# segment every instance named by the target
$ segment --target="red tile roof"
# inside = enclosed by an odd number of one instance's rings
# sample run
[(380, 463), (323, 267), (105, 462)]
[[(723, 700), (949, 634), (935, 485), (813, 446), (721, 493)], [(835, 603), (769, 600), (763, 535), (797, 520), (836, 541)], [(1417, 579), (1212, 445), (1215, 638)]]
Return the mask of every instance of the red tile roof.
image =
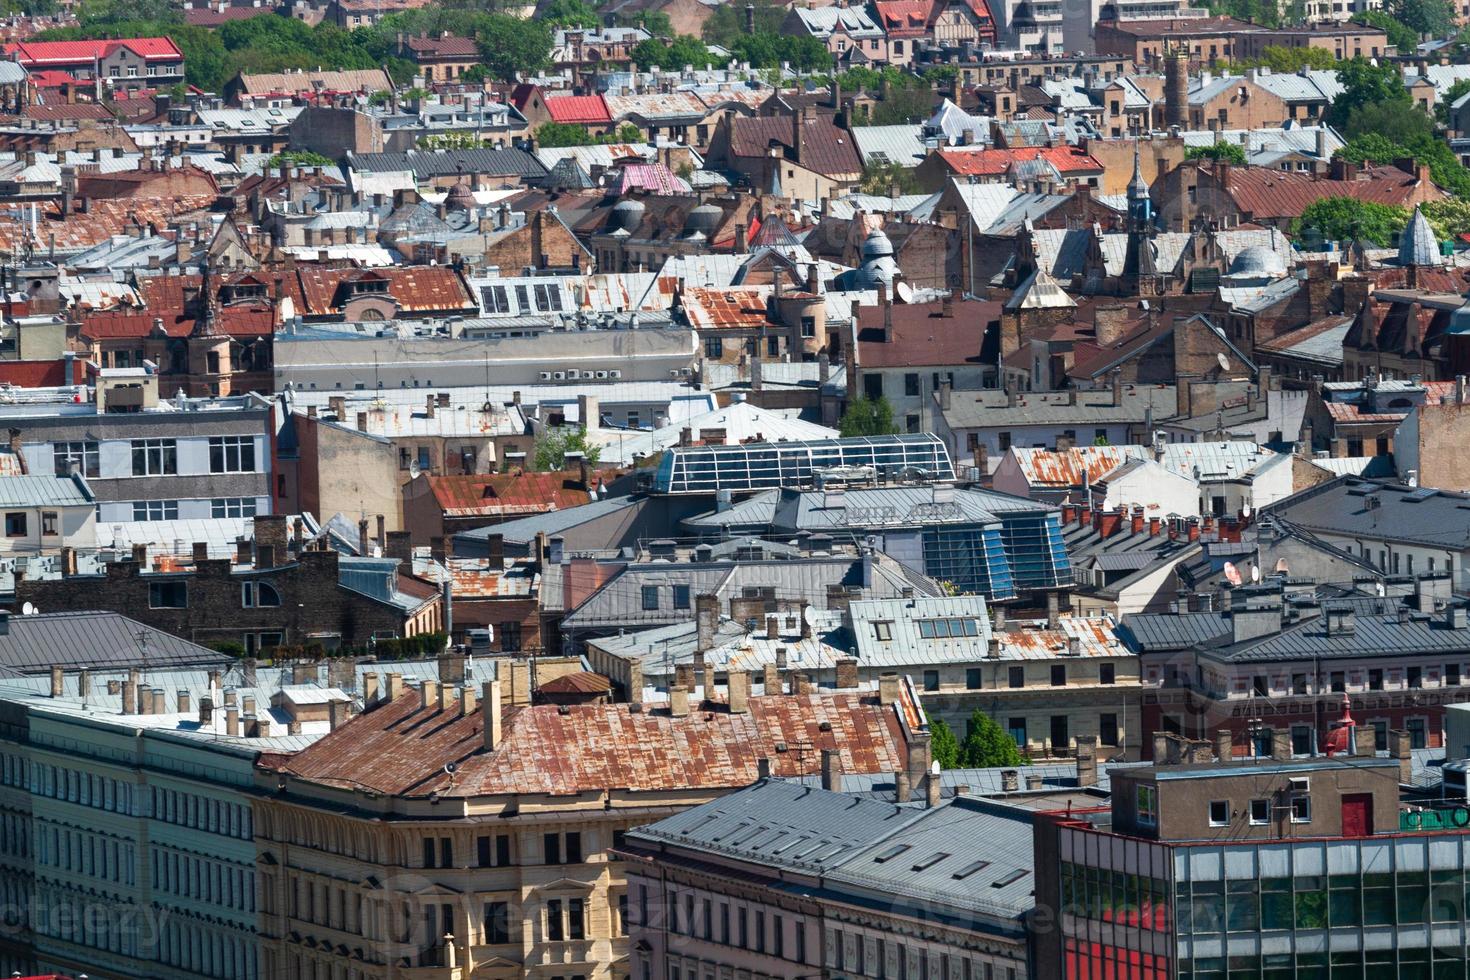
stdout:
[(538, 694), (557, 694), (561, 695), (572, 694), (583, 695), (608, 693), (611, 689), (611, 681), (605, 676), (589, 671), (577, 671), (548, 681), (538, 687)]
[[(502, 743), (493, 752), (483, 749), (483, 709), (462, 716), (456, 700), (424, 710), (418, 693), (411, 692), (358, 716), (303, 751), (276, 763), (287, 774), (307, 781), (423, 798), (432, 792), (455, 797), (537, 794), (568, 796), (590, 791), (726, 790), (748, 785), (756, 779), (759, 759), (769, 759), (775, 776), (811, 775), (819, 771), (822, 749), (838, 750), (844, 772), (870, 774), (896, 771), (905, 765), (904, 736), (896, 707), (859, 693), (751, 696), (748, 713), (732, 714), (721, 705), (691, 703), (687, 716), (673, 718), (666, 707), (647, 705), (635, 713), (628, 704), (542, 705), (506, 710)], [(442, 768), (450, 761), (458, 765), (451, 781)], [(803, 746), (802, 752), (776, 750), (782, 744)]]
[[(161, 234), (178, 217), (209, 207), (214, 201), (214, 196), (191, 195), (183, 197), (92, 201), (85, 214), (74, 212), (64, 220), (61, 216), (59, 204), (54, 201), (42, 203), (39, 210), (39, 242), (46, 245), (54, 234), (57, 249), (78, 250), (98, 244), (115, 235), (126, 234), (136, 222)], [(30, 203), (0, 203), (0, 250), (15, 252), (24, 247), (28, 228)]]
[(1014, 164), (1040, 158), (1050, 163), (1062, 175), (1101, 173), (1104, 169), (1098, 160), (1081, 148), (1068, 145), (1053, 147), (1018, 147), (1006, 149), (978, 149), (946, 148), (937, 151), (941, 158), (955, 174), (963, 176), (1004, 176)]
[(467, 57), (478, 58), (479, 50), (477, 42), (470, 38), (456, 36), (442, 37), (428, 37), (410, 36), (405, 41), (406, 47), (418, 57)]
[(519, 472), (511, 474), (488, 474), (428, 476), (429, 486), (445, 516), (451, 517), (514, 514), (535, 514), (581, 505), (589, 502), (590, 494), (581, 486), (579, 473), (536, 473)]
[(112, 120), (114, 116), (105, 105), (94, 103), (74, 103), (72, 104), (46, 105), (30, 105), (23, 108), (22, 115), (27, 119), (61, 120), (90, 119), (95, 120)]
[(1308, 206), (1318, 200), (1330, 197), (1351, 197), (1359, 200), (1394, 206), (1408, 206), (1422, 201), (1444, 199), (1447, 195), (1433, 184), (1394, 166), (1365, 167), (1356, 179), (1336, 180), (1294, 171), (1283, 171), (1272, 168), (1232, 166), (1224, 176), (1225, 187), (1238, 209), (1255, 220), (1299, 217)]
[(546, 96), (544, 100), (548, 111), (555, 122), (567, 124), (611, 124), (611, 115), (601, 95), (594, 96)]
[(346, 281), (364, 275), (375, 275), (389, 280), (389, 293), (397, 303), (402, 313), (426, 313), (470, 310), (478, 311), (478, 305), (462, 279), (453, 269), (446, 266), (411, 266), (380, 269), (367, 273), (355, 268), (329, 268), (318, 266), (297, 266), (302, 304), (297, 307), (305, 315), (321, 316), (336, 314), (338, 310), (339, 287)]
[(7, 44), (0, 50), (7, 58), (19, 54), (18, 61), (27, 68), (82, 64), (106, 57), (121, 47), (126, 47), (148, 61), (182, 61), (183, 54), (173, 40), (167, 37), (135, 38), (64, 41), (26, 41)]
[(890, 38), (922, 37), (928, 34), (930, 12), (934, 5), (933, 0), (878, 0), (874, 6), (881, 24)]

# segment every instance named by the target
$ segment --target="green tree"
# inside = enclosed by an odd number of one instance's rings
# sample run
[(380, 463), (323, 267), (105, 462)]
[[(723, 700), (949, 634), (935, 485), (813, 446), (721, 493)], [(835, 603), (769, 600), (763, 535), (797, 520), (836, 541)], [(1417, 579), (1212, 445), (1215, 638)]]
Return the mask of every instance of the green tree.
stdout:
[[(892, 409), (886, 398), (881, 396), (874, 401), (860, 395), (850, 401), (839, 423), (840, 434), (844, 437), (871, 436), (895, 434), (898, 430), (894, 423)], [(853, 380), (849, 379), (849, 385), (853, 384)]]
[(1409, 216), (1405, 209), (1346, 197), (1330, 197), (1320, 199), (1307, 206), (1292, 227), (1294, 234), (1300, 235), (1305, 229), (1314, 228), (1327, 240), (1340, 241), (1361, 239), (1379, 246), (1387, 246), (1396, 241)]
[[(1421, 36), (1439, 38), (1449, 36), (1455, 24), (1455, 14), (1449, 0), (1387, 0), (1383, 9), (1393, 18)], [(1401, 54), (1411, 53), (1402, 50)]]
[(1451, 198), (1446, 200), (1427, 202), (1420, 208), (1441, 240), (1453, 239), (1466, 234), (1470, 234), (1470, 202), (1462, 198)]
[(941, 770), (955, 769), (960, 767), (961, 750), (959, 741), (953, 729), (942, 719), (930, 718), (929, 723), (931, 738), (931, 758), (940, 765)]
[(552, 122), (546, 122), (537, 127), (535, 134), (536, 144), (542, 148), (572, 147), (593, 145), (594, 140), (584, 127), (578, 125)]
[(1341, 128), (1345, 126), (1351, 113), (1366, 106), (1381, 104), (1408, 109), (1412, 107), (1412, 101), (1396, 65), (1389, 63), (1377, 65), (1359, 57), (1341, 63), (1337, 73), (1337, 79), (1343, 90), (1328, 108), (1325, 119), (1328, 124)]
[(897, 162), (883, 163), (869, 163), (865, 168), (860, 190), (864, 193), (879, 196), (888, 196), (896, 185), (900, 194), (913, 194), (919, 192), (919, 184), (913, 168), (905, 167)]
[(756, 68), (778, 68), (785, 62), (794, 70), (810, 72), (828, 69), (833, 63), (831, 54), (823, 43), (812, 37), (759, 32), (753, 35), (742, 35), (726, 46), (737, 60), (747, 62)]
[(640, 42), (630, 53), (630, 60), (641, 67), (659, 67), (666, 71), (678, 71), (689, 65), (700, 68), (720, 62), (700, 39), (685, 35), (678, 35), (669, 40), (653, 37)]
[(967, 724), (967, 732), (960, 746), (960, 765), (966, 768), (985, 768), (1018, 766), (1024, 764), (1026, 760), (1013, 738), (999, 727), (997, 723), (982, 711), (977, 708), (972, 714)]
[[(1337, 152), (1336, 156), (1354, 163), (1390, 164), (1404, 158), (1409, 158), (1429, 168), (1431, 178), (1438, 187), (1462, 197), (1470, 197), (1470, 174), (1447, 144), (1424, 128), (1420, 128), (1405, 138), (1398, 141), (1380, 133), (1372, 132), (1356, 136)], [(1417, 111), (1404, 116), (1412, 115), (1423, 121), (1428, 118)], [(1395, 128), (1391, 121), (1385, 119), (1384, 128), (1390, 130)]]
[(600, 19), (595, 9), (583, 0), (553, 0), (539, 12), (538, 19), (557, 27), (568, 28), (597, 28), (600, 24)]
[(482, 59), (487, 68), (498, 78), (508, 81), (517, 74), (530, 74), (549, 66), (553, 38), (550, 28), (541, 22), (524, 20), (510, 16), (497, 14), (488, 16), (478, 35)]
[(268, 159), (266, 166), (267, 170), (279, 168), (283, 164), (289, 163), (294, 166), (307, 167), (330, 167), (336, 165), (331, 159), (313, 151), (301, 150), (288, 150), (277, 153)]
[(582, 453), (589, 465), (595, 466), (600, 459), (600, 447), (589, 443), (585, 427), (549, 430), (536, 441), (533, 460), (537, 471), (556, 471), (564, 468), (566, 454), (571, 453)]
[(1353, 18), (1354, 22), (1365, 26), (1378, 28), (1386, 32), (1388, 42), (1401, 54), (1409, 54), (1415, 51), (1419, 39), (1413, 28), (1409, 27), (1382, 10), (1371, 10), (1357, 15)]
[(417, 148), (427, 150), (445, 150), (476, 149), (485, 147), (485, 139), (470, 132), (452, 132), (425, 136), (416, 141)]
[(1295, 73), (1303, 69), (1331, 70), (1337, 67), (1338, 60), (1331, 51), (1323, 48), (1307, 47), (1288, 47), (1271, 45), (1265, 48), (1260, 57), (1236, 62), (1236, 69), (1241, 70), (1264, 67), (1279, 73)]
[(1238, 143), (1221, 141), (1205, 146), (1191, 146), (1186, 151), (1186, 160), (1204, 159), (1233, 164), (1245, 165), (1247, 160), (1244, 148)]
[[(746, 29), (744, 3), (721, 3), (715, 7), (703, 25), (702, 36), (706, 42), (730, 49), (743, 37), (751, 36)], [(780, 36), (782, 24), (787, 14), (787, 9), (777, 0), (757, 0), (754, 4), (754, 34)]]

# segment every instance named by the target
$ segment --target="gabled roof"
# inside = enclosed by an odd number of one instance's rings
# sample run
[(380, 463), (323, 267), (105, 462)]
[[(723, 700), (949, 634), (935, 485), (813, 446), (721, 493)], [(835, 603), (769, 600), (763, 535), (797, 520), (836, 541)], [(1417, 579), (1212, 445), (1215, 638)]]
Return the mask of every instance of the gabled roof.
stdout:
[(505, 474), (431, 475), (426, 476), (433, 496), (446, 517), (526, 515), (578, 506), (589, 502), (591, 496), (581, 484), (579, 474), (514, 472)]
[(1001, 149), (967, 149), (958, 147), (942, 148), (936, 152), (953, 173), (965, 176), (1003, 176), (1019, 163), (1039, 160), (1048, 163), (1061, 175), (1100, 174), (1103, 168), (1099, 161), (1086, 151), (1078, 147), (1067, 145), (1055, 147), (1030, 146)]
[(14, 57), (27, 67), (62, 66), (89, 62), (107, 57), (120, 48), (126, 48), (148, 61), (170, 61), (183, 59), (183, 53), (171, 38), (165, 37), (138, 38), (62, 41), (34, 41), (12, 42), (0, 49), (7, 58)]
[(609, 124), (612, 118), (606, 103), (601, 95), (582, 96), (544, 96), (545, 105), (553, 120), (558, 123), (582, 125), (589, 124)]
[(791, 160), (798, 160), (802, 166), (830, 177), (840, 177), (861, 174), (863, 167), (851, 135), (845, 130), (834, 125), (830, 116), (821, 116), (801, 124), (802, 144), (799, 157), (792, 146), (794, 130), (792, 117), (787, 114), (778, 116), (733, 117), (729, 120), (732, 152), (739, 157), (766, 158), (772, 140), (780, 142), (786, 149)]

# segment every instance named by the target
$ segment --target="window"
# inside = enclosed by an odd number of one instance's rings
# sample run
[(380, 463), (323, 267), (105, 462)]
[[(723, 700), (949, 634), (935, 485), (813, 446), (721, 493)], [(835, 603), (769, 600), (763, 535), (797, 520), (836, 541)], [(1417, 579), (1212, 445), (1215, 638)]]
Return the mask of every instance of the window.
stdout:
[(177, 447), (175, 439), (140, 439), (131, 441), (132, 471), (133, 476), (177, 475)]
[(1330, 672), (1329, 679), (1330, 689), (1332, 693), (1344, 693), (1346, 684), (1344, 671)]
[(885, 621), (874, 622), (874, 630), (876, 639), (881, 642), (890, 642), (892, 639), (892, 623)]
[(646, 611), (654, 611), (659, 609), (659, 591), (657, 586), (643, 586), (641, 589), (641, 601), (642, 609)]
[(1228, 826), (1230, 821), (1230, 806), (1228, 801), (1210, 801), (1209, 806), (1209, 824), (1213, 827), (1221, 827)]
[(1050, 733), (1053, 752), (1064, 752), (1070, 745), (1068, 715), (1052, 715), (1050, 721)]
[(1264, 825), (1270, 822), (1270, 804), (1268, 799), (1253, 799), (1250, 803), (1250, 811), (1249, 822), (1253, 825)]
[(1051, 686), (1066, 686), (1066, 665), (1053, 665), (1050, 669), (1050, 682)]
[(425, 838), (423, 841), (423, 867), (432, 869), (436, 866), (436, 847), (434, 838)]
[(1026, 721), (1024, 717), (1010, 717), (1007, 726), (1008, 732), (1020, 748), (1025, 749), (1028, 744), (1028, 739)]
[(1311, 800), (1309, 796), (1304, 794), (1299, 794), (1291, 796), (1291, 823), (1309, 823), (1311, 819)]
[(180, 609), (187, 608), (187, 584), (182, 581), (162, 581), (149, 583), (149, 607), (155, 609)]
[(966, 688), (972, 690), (979, 690), (982, 686), (982, 670), (979, 668), (966, 668)]
[(543, 834), (544, 852), (544, 863), (548, 865), (561, 864), (560, 834), (554, 833)]
[(502, 652), (519, 652), (522, 648), (522, 623), (514, 621), (505, 621), (498, 624), (500, 640), (500, 647)]
[(509, 937), (508, 902), (489, 902), (484, 905), (483, 930), (483, 942), (488, 945), (501, 945), (509, 943)]
[(482, 308), (488, 313), (507, 313), (511, 312), (507, 291), (504, 286), (488, 286), (481, 289)]
[(254, 517), (257, 511), (255, 498), (250, 497), (242, 498), (219, 498), (211, 500), (211, 515), (215, 518), (233, 518)]
[(1423, 687), (1423, 682), (1422, 668), (1412, 666), (1407, 668), (1407, 684), (1410, 689), (1419, 689)]
[(691, 600), (691, 587), (687, 585), (675, 585), (673, 588), (673, 606), (677, 609), (686, 609), (690, 608)]
[(938, 670), (925, 670), (923, 673), (923, 689), (927, 692), (937, 692), (940, 688), (940, 679)]
[(561, 901), (553, 899), (546, 902), (546, 911), (547, 939), (551, 941), (564, 941), (565, 936)]
[(41, 521), (42, 525), (41, 532), (43, 536), (54, 536), (59, 534), (59, 516), (57, 512), (51, 511), (43, 511), (41, 515)]
[(1292, 694), (1299, 695), (1307, 695), (1307, 681), (1305, 673), (1297, 673), (1292, 675)]
[(1444, 686), (1459, 686), (1461, 682), (1460, 664), (1446, 664), (1443, 670), (1443, 682)]
[(491, 852), (491, 838), (487, 835), (482, 835), (477, 837), (476, 841), (477, 861), (478, 866), (483, 867), (492, 867)]
[(537, 305), (542, 312), (559, 312), (563, 309), (561, 292), (558, 285), (536, 284), (534, 289)]
[(23, 512), (7, 512), (5, 516), (5, 532), (7, 537), (25, 537), (28, 532), (27, 514)]
[(136, 501), (132, 503), (133, 521), (177, 520), (179, 513), (179, 506), (177, 500), (153, 500), (151, 501)]
[(1383, 669), (1370, 669), (1368, 672), (1368, 686), (1370, 691), (1383, 691)]
[(707, 337), (705, 341), (705, 356), (709, 359), (720, 359), (723, 355), (723, 346), (721, 337)]
[(1136, 816), (1138, 824), (1145, 826), (1157, 826), (1158, 819), (1157, 796), (1157, 788), (1150, 784), (1139, 784), (1136, 788)]
[(920, 376), (916, 373), (907, 373), (904, 377), (905, 395), (909, 397), (916, 397), (920, 395)]
[(1115, 684), (1115, 665), (1111, 663), (1104, 663), (1099, 665), (1099, 683), (1102, 685), (1111, 685)]
[(76, 464), (78, 471), (87, 477), (97, 477), (99, 473), (99, 454), (97, 442), (72, 441), (56, 443), (53, 449), (53, 456), (56, 476), (66, 476), (70, 474), (72, 464)]
[(810, 316), (802, 316), (800, 323), (800, 329), (802, 338), (811, 338), (815, 337), (815, 318)]
[(1427, 748), (1426, 722), (1424, 718), (1411, 718), (1406, 721), (1405, 727), (1410, 737), (1410, 748), (1415, 749)]
[(567, 832), (564, 839), (565, 863), (572, 864), (582, 863), (582, 848), (580, 832)]
[(1261, 675), (1257, 675), (1252, 677), (1252, 688), (1254, 696), (1264, 697), (1269, 696), (1269, 685), (1266, 677)]
[(1105, 746), (1116, 747), (1119, 743), (1119, 734), (1118, 717), (1116, 713), (1099, 713), (1099, 742)]
[(1008, 686), (1013, 689), (1019, 689), (1024, 687), (1024, 667), (1018, 666), (1013, 666), (1008, 669)]
[(567, 901), (568, 927), (568, 938), (572, 940), (581, 940), (585, 938), (584, 904), (581, 898), (572, 898)]

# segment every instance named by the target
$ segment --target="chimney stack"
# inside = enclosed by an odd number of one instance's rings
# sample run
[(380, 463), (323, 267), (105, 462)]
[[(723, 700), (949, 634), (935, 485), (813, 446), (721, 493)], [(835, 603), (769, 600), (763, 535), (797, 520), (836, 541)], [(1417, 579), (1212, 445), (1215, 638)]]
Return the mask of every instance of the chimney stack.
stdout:
[(689, 693), (688, 688), (682, 685), (675, 685), (670, 688), (670, 713), (671, 717), (679, 718), (686, 717), (689, 711)]
[(50, 696), (53, 698), (61, 698), (63, 691), (63, 682), (64, 676), (63, 669), (59, 666), (52, 666), (50, 669)]
[(484, 748), (488, 751), (497, 750), (502, 740), (501, 683), (497, 680), (485, 682), (482, 690), (483, 694), (481, 705), (483, 720), (483, 734)]
[(836, 749), (823, 749), (821, 753), (821, 770), (822, 788), (832, 792), (842, 792), (842, 768), (840, 754)]
[(731, 670), (727, 675), (728, 708), (731, 714), (743, 714), (749, 712), (750, 676), (748, 672), (737, 670)]
[(941, 800), (941, 778), (939, 774), (931, 771), (925, 777), (925, 788), (926, 806), (931, 809), (937, 807)]

